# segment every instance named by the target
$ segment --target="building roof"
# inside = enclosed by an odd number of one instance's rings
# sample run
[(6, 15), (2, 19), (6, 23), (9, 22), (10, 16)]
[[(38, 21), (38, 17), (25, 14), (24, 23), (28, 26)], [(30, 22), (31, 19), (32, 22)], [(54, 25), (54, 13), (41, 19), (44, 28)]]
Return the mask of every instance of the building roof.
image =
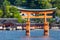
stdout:
[[(44, 26), (44, 24), (42, 23), (31, 23), (30, 26)], [(26, 23), (17, 23), (19, 24), (15, 24), (18, 26), (26, 27)]]
[(17, 18), (0, 18), (0, 25), (3, 24), (12, 24), (19, 23), (17, 20)]
[(17, 18), (0, 18), (0, 20), (17, 20)]

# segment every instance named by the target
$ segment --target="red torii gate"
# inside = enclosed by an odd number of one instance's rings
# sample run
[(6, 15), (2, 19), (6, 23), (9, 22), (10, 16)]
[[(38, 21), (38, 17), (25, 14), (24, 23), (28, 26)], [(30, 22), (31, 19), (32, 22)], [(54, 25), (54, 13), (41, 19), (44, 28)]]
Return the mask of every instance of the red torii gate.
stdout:
[[(22, 16), (22, 18), (27, 18), (28, 19), (26, 23), (26, 35), (29, 36), (30, 36), (30, 18), (44, 18), (44, 35), (48, 36), (49, 34), (49, 23), (47, 22), (47, 18), (52, 18), (52, 16), (48, 16), (47, 14), (52, 14), (55, 10), (57, 8), (45, 9), (27, 9), (17, 8), (19, 9), (21, 13), (27, 14), (27, 16)], [(32, 14), (45, 14), (42, 16), (29, 16)]]

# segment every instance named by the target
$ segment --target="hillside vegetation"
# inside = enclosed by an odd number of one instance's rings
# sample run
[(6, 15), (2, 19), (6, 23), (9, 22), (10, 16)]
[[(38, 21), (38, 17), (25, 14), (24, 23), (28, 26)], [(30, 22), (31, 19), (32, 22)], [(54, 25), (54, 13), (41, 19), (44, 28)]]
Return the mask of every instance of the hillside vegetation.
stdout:
[(19, 22), (21, 22), (21, 18), (22, 20), (20, 13), (16, 7), (11, 7), (11, 5), (22, 7), (33, 9), (47, 9), (45, 8), (49, 9), (47, 8), (53, 8), (57, 7), (56, 13), (55, 17), (56, 16), (60, 17), (60, 0), (0, 0), (0, 18), (18, 18)]

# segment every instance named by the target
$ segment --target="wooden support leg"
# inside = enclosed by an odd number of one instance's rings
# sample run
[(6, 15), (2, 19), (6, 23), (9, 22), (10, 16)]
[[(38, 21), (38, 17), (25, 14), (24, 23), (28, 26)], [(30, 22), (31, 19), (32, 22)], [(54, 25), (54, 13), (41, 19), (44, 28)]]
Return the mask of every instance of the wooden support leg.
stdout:
[(30, 36), (30, 22), (28, 20), (26, 27), (26, 36)]
[(5, 24), (3, 29), (6, 30), (6, 27)]
[(44, 36), (49, 36), (49, 23), (45, 22), (47, 23), (44, 23)]

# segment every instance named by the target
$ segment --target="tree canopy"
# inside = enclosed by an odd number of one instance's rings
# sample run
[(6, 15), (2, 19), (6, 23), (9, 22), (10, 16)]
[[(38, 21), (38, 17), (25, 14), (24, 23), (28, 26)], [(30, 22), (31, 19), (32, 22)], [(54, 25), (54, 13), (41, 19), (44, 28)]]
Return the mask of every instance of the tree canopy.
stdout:
[(21, 18), (20, 12), (18, 12), (18, 10), (16, 7), (12, 7), (12, 5), (22, 7), (33, 9), (41, 9), (52, 8), (57, 7), (58, 8), (56, 14), (56, 16), (60, 17), (60, 0), (0, 0), (0, 18), (18, 18), (19, 20), (18, 19), (19, 23), (22, 19)]
[(17, 18), (18, 20), (18, 22), (22, 22), (22, 19), (20, 13), (16, 7), (15, 6), (11, 6), (10, 2), (8, 0), (4, 0), (0, 9), (0, 18)]

